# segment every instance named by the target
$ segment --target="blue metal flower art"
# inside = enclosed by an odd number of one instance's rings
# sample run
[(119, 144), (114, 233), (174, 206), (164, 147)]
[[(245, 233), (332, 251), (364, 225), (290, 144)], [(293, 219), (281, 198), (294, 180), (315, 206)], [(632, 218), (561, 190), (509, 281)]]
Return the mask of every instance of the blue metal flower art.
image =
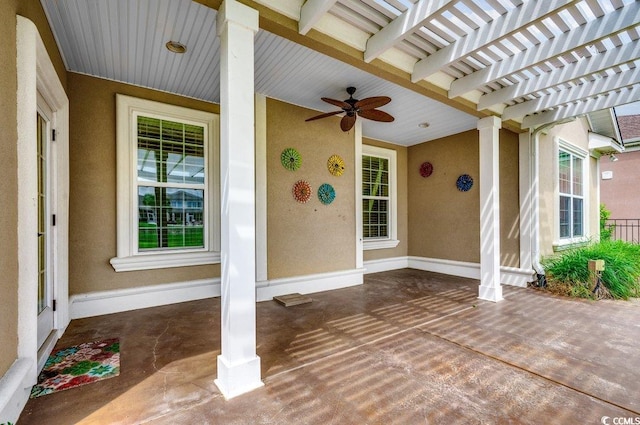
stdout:
[(473, 185), (473, 178), (467, 174), (462, 174), (464, 175), (459, 176), (457, 180), (456, 185), (458, 189), (459, 190), (463, 192), (469, 191)]

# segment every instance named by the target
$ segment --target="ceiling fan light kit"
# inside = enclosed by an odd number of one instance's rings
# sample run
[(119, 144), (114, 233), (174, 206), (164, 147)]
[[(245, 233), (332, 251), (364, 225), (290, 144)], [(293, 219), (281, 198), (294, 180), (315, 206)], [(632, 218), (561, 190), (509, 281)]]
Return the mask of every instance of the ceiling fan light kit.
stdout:
[(358, 116), (371, 120), (381, 122), (390, 122), (394, 121), (394, 117), (387, 113), (376, 108), (380, 107), (389, 103), (392, 99), (385, 96), (371, 97), (360, 100), (352, 98), (357, 88), (349, 86), (346, 90), (350, 97), (343, 101), (323, 97), (322, 100), (340, 108), (341, 110), (321, 114), (307, 119), (306, 121), (311, 121), (343, 113), (345, 114), (340, 123), (342, 131), (347, 132), (351, 130), (355, 124)]

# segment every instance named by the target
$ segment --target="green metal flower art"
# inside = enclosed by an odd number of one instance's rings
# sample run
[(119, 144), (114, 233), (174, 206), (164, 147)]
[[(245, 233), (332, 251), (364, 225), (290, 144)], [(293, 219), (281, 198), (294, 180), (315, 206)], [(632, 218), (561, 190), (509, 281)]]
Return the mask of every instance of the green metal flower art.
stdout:
[(300, 168), (302, 160), (301, 156), (297, 150), (293, 148), (286, 148), (281, 154), (281, 162), (283, 167), (291, 171), (295, 171)]

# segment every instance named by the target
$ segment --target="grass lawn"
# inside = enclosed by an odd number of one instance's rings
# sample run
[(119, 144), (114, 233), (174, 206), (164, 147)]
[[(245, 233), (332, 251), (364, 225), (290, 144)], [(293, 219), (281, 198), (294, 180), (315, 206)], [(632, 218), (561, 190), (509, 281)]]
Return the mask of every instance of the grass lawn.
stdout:
[[(166, 246), (159, 246), (162, 247), (174, 248), (189, 247), (203, 247), (203, 226), (195, 226), (167, 225), (168, 233)], [(139, 249), (149, 249), (158, 248), (158, 236), (159, 230), (155, 224), (143, 223), (139, 223), (139, 235), (138, 243)]]

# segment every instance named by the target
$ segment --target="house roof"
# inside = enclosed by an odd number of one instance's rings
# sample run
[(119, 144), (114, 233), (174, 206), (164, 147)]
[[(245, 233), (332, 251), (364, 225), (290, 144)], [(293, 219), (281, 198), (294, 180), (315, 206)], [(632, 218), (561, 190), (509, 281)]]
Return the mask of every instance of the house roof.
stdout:
[[(325, 112), (333, 109), (319, 100), (320, 96), (343, 99), (346, 86), (356, 86), (361, 97), (390, 95), (394, 102), (382, 108), (397, 118), (391, 125), (363, 121), (363, 135), (407, 145), (474, 128), (477, 116), (501, 115), (505, 126), (515, 131), (599, 110), (640, 99), (640, 2), (629, 0), (551, 0), (545, 1), (493, 0), (241, 0), (261, 13), (261, 30), (256, 39), (256, 90), (269, 96)], [(218, 102), (218, 44), (215, 28), (215, 16), (220, 0), (117, 0), (106, 2), (83, 0), (41, 0), (68, 70)], [(187, 55), (170, 54), (163, 46), (169, 39), (188, 45)], [(417, 124), (426, 121), (432, 125), (427, 129), (417, 129)]]
[(625, 144), (633, 142), (640, 143), (640, 115), (624, 115), (622, 116), (618, 116), (618, 122), (621, 134)]

